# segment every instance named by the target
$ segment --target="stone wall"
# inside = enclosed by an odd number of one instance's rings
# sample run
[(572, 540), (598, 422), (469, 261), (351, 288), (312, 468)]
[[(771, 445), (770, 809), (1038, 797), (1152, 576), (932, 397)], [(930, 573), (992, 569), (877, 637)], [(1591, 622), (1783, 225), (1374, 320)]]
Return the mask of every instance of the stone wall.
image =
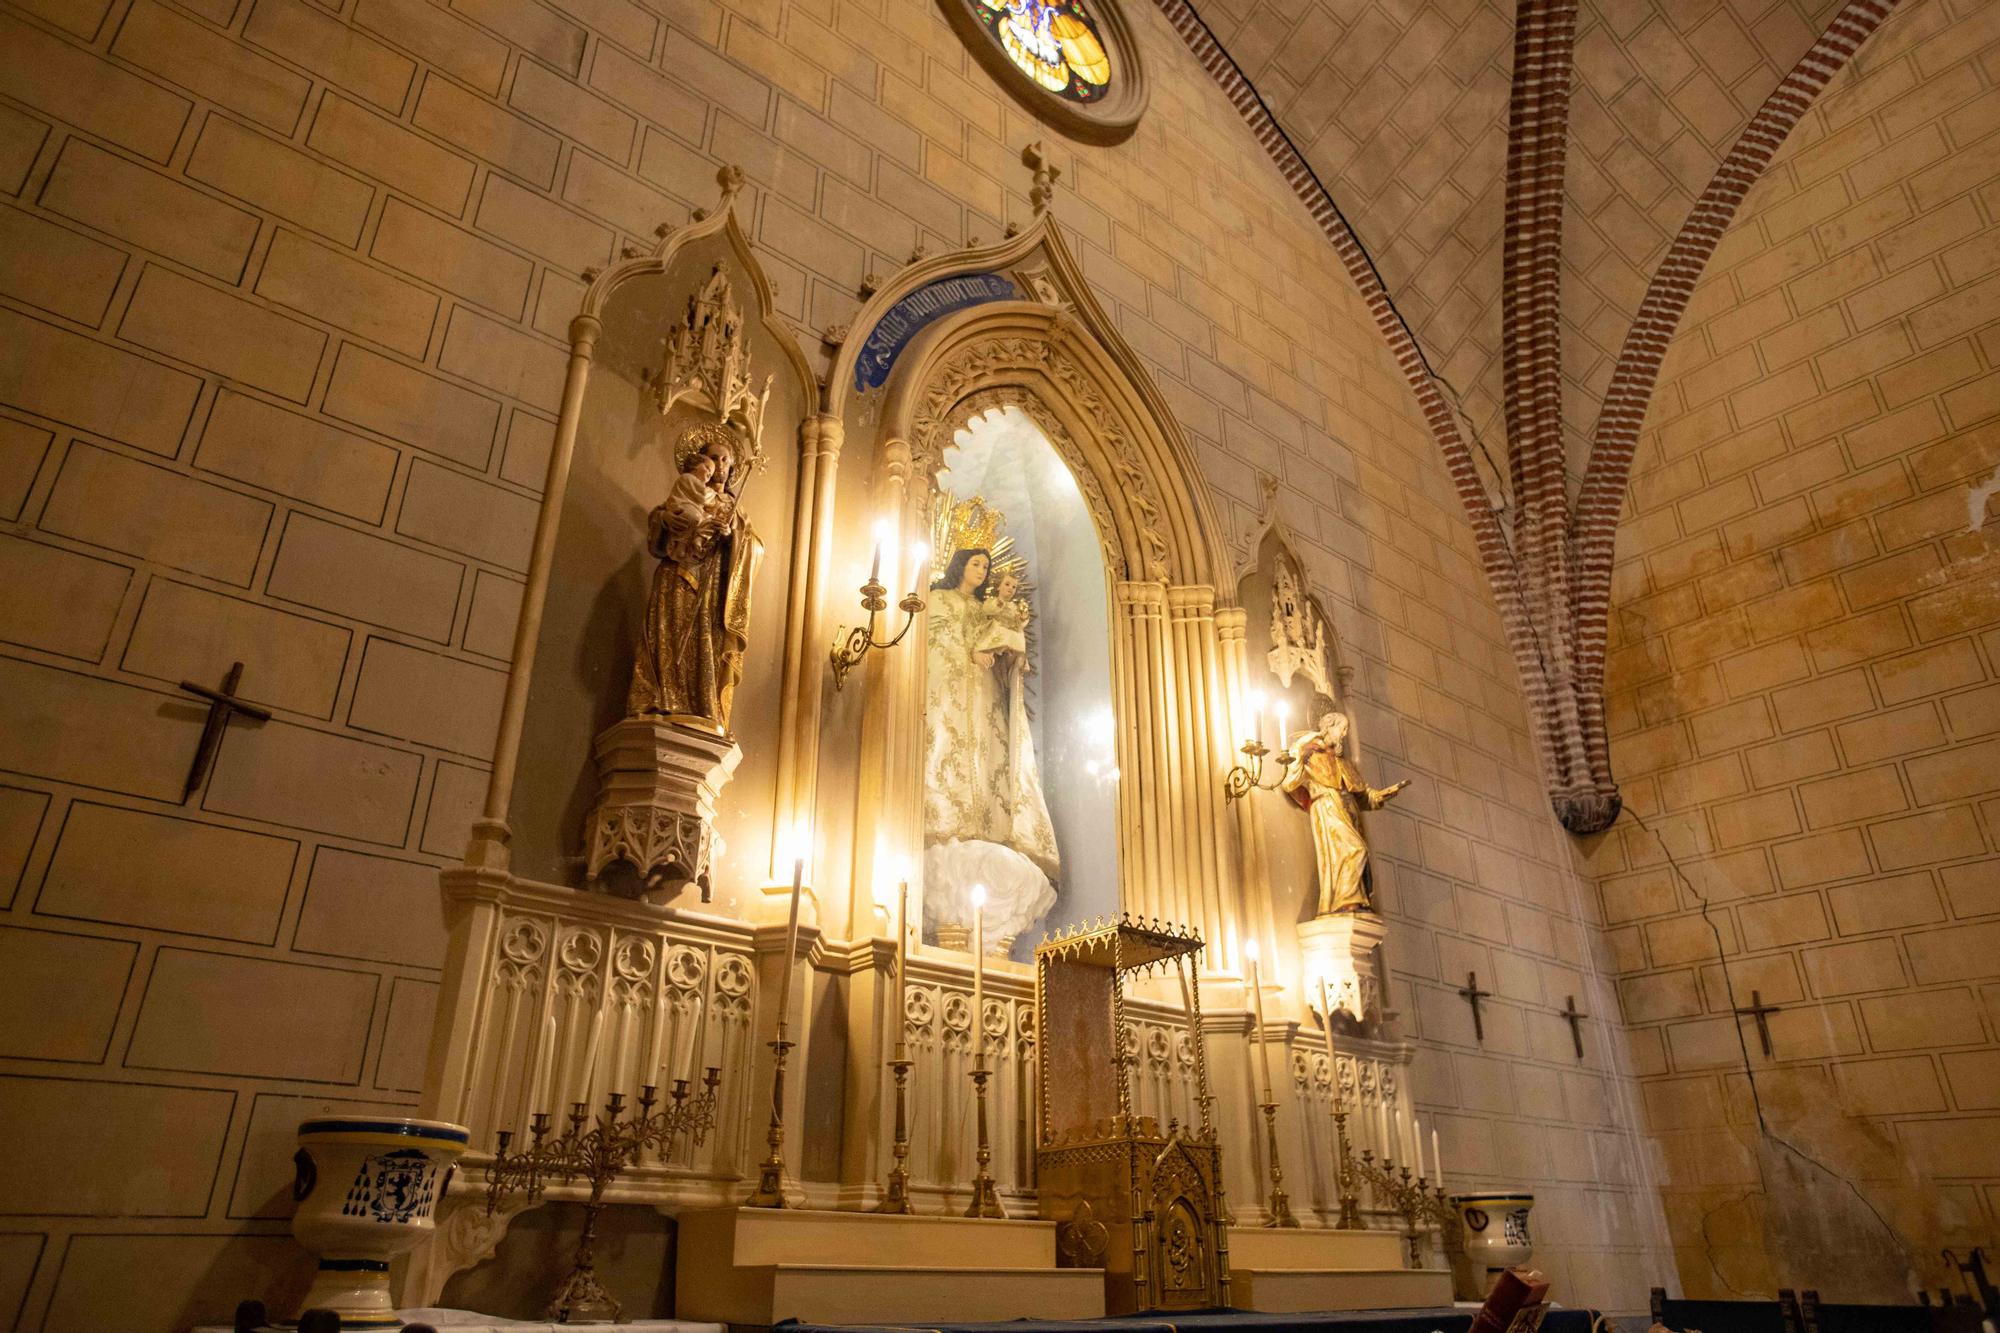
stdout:
[[(1905, 1299), (1909, 1272), (1940, 1283), (1939, 1246), (1996, 1243), (2000, 1145), (2000, 722), (2000, 338), (2000, 9), (1939, 1), (1904, 6), (1828, 89), (1744, 207), (1696, 292), (1649, 417), (1620, 541), (1612, 662), (1613, 752), (1632, 816), (1585, 853), (1599, 887), (1649, 1124), (1659, 1141), (1679, 1275), (1689, 1294), (1767, 1293), (1784, 1284), (1870, 1300)], [(1753, 1022), (1730, 1014), (1757, 996), (1772, 1006), (1768, 1058)]]
[[(746, 214), (806, 343), (856, 310), (859, 280), (1026, 215), (1025, 143), (1046, 139), (1065, 171), (1056, 207), (1098, 292), (1163, 388), (1238, 539), (1254, 531), (1259, 471), (1282, 477), (1286, 518), (1343, 638), (1376, 780), (1416, 780), (1375, 830), (1400, 1005), (1421, 1039), (1418, 1097), (1441, 1120), (1454, 1184), (1530, 1185), (1541, 1193), (1541, 1258), (1566, 1299), (1634, 1308), (1660, 1270), (1650, 1185), (1593, 948), (1595, 911), (1546, 809), (1512, 669), (1454, 497), (1405, 386), (1322, 240), (1221, 95), (1143, 0), (1131, 13), (1154, 80), (1153, 106), (1135, 139), (1110, 150), (1066, 146), (994, 87), (929, 0), (568, 0), (344, 0), (18, 0), (0, 15), (0, 641), (1, 1125), (12, 1161), (0, 1247), (0, 1315), (27, 1329), (169, 1329), (296, 1283), (299, 1256), (284, 1235), (290, 1128), (307, 1111), (413, 1102), (442, 947), (432, 869), (456, 854), (482, 787), (579, 273), (710, 200), (718, 162), (746, 168)], [(179, 799), (203, 713), (176, 682), (218, 683), (235, 660), (270, 722), (232, 722), (207, 784)], [(1473, 970), (1492, 991), (1483, 1048), (1454, 989)], [(1554, 1010), (1572, 993), (1591, 1018), (1580, 1063)]]

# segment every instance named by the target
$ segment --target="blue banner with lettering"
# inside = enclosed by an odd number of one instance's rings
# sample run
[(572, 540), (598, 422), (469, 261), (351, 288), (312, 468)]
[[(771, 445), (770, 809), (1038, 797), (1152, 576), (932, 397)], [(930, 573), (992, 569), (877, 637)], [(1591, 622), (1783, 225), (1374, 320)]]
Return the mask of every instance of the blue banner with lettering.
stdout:
[(929, 322), (962, 309), (988, 302), (1017, 299), (1018, 291), (1009, 279), (990, 272), (947, 277), (925, 285), (896, 302), (870, 331), (855, 364), (855, 391), (872, 389), (884, 383), (902, 350)]

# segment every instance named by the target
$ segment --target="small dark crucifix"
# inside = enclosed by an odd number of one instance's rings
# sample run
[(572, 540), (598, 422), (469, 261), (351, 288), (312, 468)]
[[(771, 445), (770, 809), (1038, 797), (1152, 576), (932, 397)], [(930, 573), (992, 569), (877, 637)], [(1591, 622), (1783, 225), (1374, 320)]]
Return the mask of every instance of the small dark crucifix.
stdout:
[(1480, 1002), (1482, 998), (1490, 996), (1492, 992), (1479, 989), (1476, 972), (1468, 972), (1468, 986), (1459, 989), (1457, 993), (1467, 1000), (1470, 1005), (1475, 1029), (1475, 1039), (1483, 1045), (1483, 1019)]
[(209, 700), (209, 711), (182, 797), (184, 802), (198, 790), (212, 766), (224, 730), (233, 715), (238, 714), (261, 721), (270, 721), (272, 714), (237, 697), (235, 693), (241, 680), (245, 664), (239, 661), (232, 664), (219, 691), (186, 680), (180, 681), (179, 689)]
[(1761, 991), (1753, 989), (1751, 1006), (1733, 1009), (1734, 1013), (1739, 1016), (1752, 1016), (1756, 1021), (1763, 1053), (1768, 1059), (1774, 1055), (1767, 1019), (1768, 1014), (1781, 1012), (1781, 1007), (1764, 1005), (1761, 999)]
[(1570, 1026), (1576, 1058), (1580, 1061), (1585, 1057), (1580, 1032), (1580, 1023), (1589, 1016), (1576, 1008), (1574, 996), (1566, 996), (1566, 1006), (1560, 1013)]

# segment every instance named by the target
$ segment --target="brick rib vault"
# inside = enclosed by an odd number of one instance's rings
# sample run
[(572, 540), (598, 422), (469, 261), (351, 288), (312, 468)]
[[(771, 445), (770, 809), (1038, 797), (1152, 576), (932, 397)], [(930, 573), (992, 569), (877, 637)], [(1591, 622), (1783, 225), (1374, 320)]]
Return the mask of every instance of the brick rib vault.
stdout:
[(1620, 813), (1602, 694), (1615, 536), (1639, 434), (1666, 350), (1701, 273), (1744, 198), (1811, 103), (1894, 9), (1900, 0), (1849, 0), (1771, 93), (1731, 146), (1655, 271), (1621, 349), (1594, 426), (1585, 476), (1572, 506), (1565, 481), (1561, 405), (1560, 267), (1566, 142), (1578, 0), (1518, 0), (1510, 110), (1502, 289), (1505, 408), (1511, 514), (1479, 477), (1465, 429), (1363, 246), (1304, 158), (1188, 0), (1155, 0), (1160, 10), (1227, 96), (1334, 247), (1414, 392), (1464, 507), (1517, 664), (1556, 814), (1572, 834), (1603, 832)]

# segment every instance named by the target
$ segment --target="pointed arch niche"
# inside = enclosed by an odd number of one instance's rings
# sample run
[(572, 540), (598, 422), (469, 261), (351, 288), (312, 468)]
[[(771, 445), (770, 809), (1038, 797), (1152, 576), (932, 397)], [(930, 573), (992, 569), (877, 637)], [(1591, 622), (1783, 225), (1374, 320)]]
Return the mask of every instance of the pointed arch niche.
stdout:
[[(1245, 918), (1240, 845), (1222, 787), (1244, 693), (1243, 613), (1217, 584), (1233, 572), (1189, 449), (1155, 387), (1096, 303), (1055, 227), (1045, 217), (1011, 241), (914, 264), (869, 301), (831, 369), (827, 407), (860, 457), (841, 473), (834, 569), (865, 571), (877, 524), (888, 523), (905, 553), (928, 537), (941, 475), (950, 486), (955, 457), (998, 417), (1032, 431), (1066, 469), (1101, 558), (1108, 720), (1100, 768), (1116, 768), (1115, 795), (1101, 806), (1102, 828), (1058, 832), (1116, 841), (1115, 869), (1086, 855), (1068, 875), (1049, 922), (1119, 910), (1195, 927), (1208, 942), (1211, 967), (1236, 971)], [(819, 826), (852, 828), (852, 910), (858, 919), (924, 860), (926, 612), (903, 648), (875, 654), (830, 704), (821, 753)], [(853, 598), (836, 578), (828, 617), (854, 619)], [(1070, 589), (1056, 589), (1037, 571), (1036, 617)], [(1115, 876), (1115, 886), (1077, 878)]]

